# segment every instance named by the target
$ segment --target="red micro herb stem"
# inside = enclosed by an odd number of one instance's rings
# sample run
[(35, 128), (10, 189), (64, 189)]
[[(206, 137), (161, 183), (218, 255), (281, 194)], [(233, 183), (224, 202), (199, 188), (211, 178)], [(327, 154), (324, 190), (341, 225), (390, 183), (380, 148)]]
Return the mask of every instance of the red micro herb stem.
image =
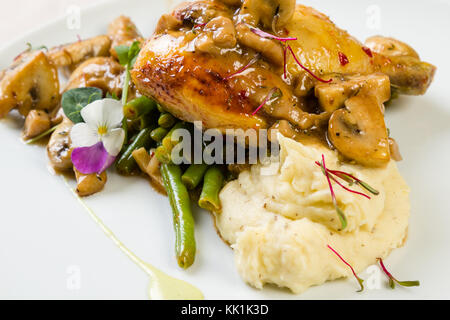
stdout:
[[(352, 193), (365, 197), (370, 200), (371, 198), (371, 197), (363, 193), (350, 189), (346, 187), (337, 180), (332, 176), (330, 176), (331, 179), (341, 187), (345, 190)], [(333, 170), (331, 170), (327, 169), (327, 172), (333, 174)], [(323, 166), (318, 162), (316, 162), (316, 166), (317, 164), (320, 168), (321, 167)], [(335, 174), (337, 177), (342, 179), (342, 178)]]
[(194, 25), (194, 28), (200, 28), (206, 26), (207, 23), (201, 23), (203, 24), (198, 24)]
[(285, 43), (283, 50), (284, 58), (284, 71), (283, 75), (284, 79), (287, 79), (287, 47)]
[(350, 268), (354, 276), (357, 280), (361, 287), (361, 289), (357, 292), (362, 292), (364, 289), (363, 283), (364, 281), (360, 278), (359, 278), (354, 269), (340, 254), (329, 245), (326, 246), (335, 254), (335, 255), (339, 257), (340, 260)]
[(337, 205), (336, 197), (331, 183), (330, 177), (328, 173), (328, 170), (325, 163), (325, 158), (323, 154), (322, 156), (322, 163), (326, 178), (329, 185), (330, 190), (333, 202), (335, 205), (336, 207)]
[(328, 171), (325, 162), (325, 158), (323, 154), (322, 157), (323, 171), (327, 179), (329, 186), (333, 204), (340, 220), (341, 224), (341, 229), (344, 230), (347, 226), (347, 220), (344, 212), (339, 208), (335, 194), (333, 189)]
[(251, 60), (250, 61), (249, 63), (234, 73), (226, 77), (225, 80), (228, 80), (237, 75), (243, 72), (249, 68), (251, 66), (257, 62), (260, 57), (259, 54)]
[(271, 90), (262, 103), (252, 114), (253, 116), (257, 114), (257, 113), (263, 106), (267, 104), (268, 101), (273, 95), (277, 89), (276, 88), (272, 88)]
[(387, 269), (384, 264), (382, 259), (381, 258), (377, 258), (384, 273), (388, 276), (390, 285), (390, 286), (393, 290), (395, 287), (395, 283), (396, 283), (401, 286), (407, 287), (420, 286), (420, 282), (418, 281), (398, 281)]
[(314, 78), (319, 81), (325, 83), (330, 83), (333, 81), (332, 79), (328, 80), (321, 79), (321, 78), (317, 76), (310, 70), (303, 65), (299, 60), (295, 54), (292, 48), (288, 45), (287, 47), (293, 56), (298, 65), (306, 71)]
[(280, 41), (284, 42), (291, 41), (295, 41), (298, 39), (294, 37), (279, 37), (263, 31), (259, 29), (252, 27), (250, 27), (250, 31), (263, 38), (266, 38)]

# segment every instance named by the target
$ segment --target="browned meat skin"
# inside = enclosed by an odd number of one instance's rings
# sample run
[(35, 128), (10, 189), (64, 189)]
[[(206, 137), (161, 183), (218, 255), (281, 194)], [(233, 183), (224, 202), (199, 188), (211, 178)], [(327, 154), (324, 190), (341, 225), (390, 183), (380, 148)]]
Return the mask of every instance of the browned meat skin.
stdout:
[[(328, 17), (312, 8), (300, 5), (295, 6), (293, 0), (244, 0), (240, 10), (235, 9), (238, 1), (221, 1), (202, 0), (183, 4), (171, 14), (162, 17), (155, 34), (151, 37), (142, 50), (132, 73), (133, 80), (140, 92), (157, 100), (170, 112), (185, 121), (201, 121), (204, 127), (221, 129), (232, 128), (268, 128), (284, 119), (296, 127), (292, 131), (316, 131), (321, 128), (329, 127), (329, 131), (352, 121), (371, 132), (367, 138), (362, 135), (347, 135), (348, 139), (330, 139), (338, 150), (347, 157), (366, 165), (377, 166), (385, 164), (390, 158), (387, 132), (373, 130), (378, 126), (385, 127), (383, 118), (384, 102), (390, 98), (391, 85), (400, 93), (423, 94), (432, 82), (436, 67), (420, 60), (412, 48), (394, 39), (384, 40), (380, 38), (368, 40), (371, 51), (345, 31), (338, 28)], [(283, 42), (256, 35), (248, 26), (256, 27), (270, 33), (298, 39), (288, 43), (296, 57), (310, 72), (301, 67), (289, 52), (284, 60)], [(266, 99), (275, 87), (281, 94), (275, 99)], [(361, 116), (357, 119), (351, 119), (348, 115), (350, 108)], [(396, 42), (396, 49), (387, 57), (387, 47)], [(366, 100), (373, 110), (363, 109), (361, 100)], [(267, 101), (256, 115), (252, 114), (263, 101)], [(248, 69), (238, 74), (234, 73), (247, 65)], [(323, 83), (325, 79), (335, 79), (331, 84)], [(361, 117), (366, 110), (371, 116)], [(357, 147), (361, 148), (353, 153), (349, 150)], [(249, 64), (258, 55), (260, 60)], [(332, 114), (331, 126), (326, 126)], [(318, 100), (313, 96), (314, 88)], [(286, 77), (283, 76), (285, 66)]]
[[(133, 81), (141, 93), (155, 98), (162, 103), (172, 113), (177, 117), (189, 122), (202, 121), (205, 127), (222, 129), (233, 128), (258, 128), (267, 126), (266, 120), (258, 116), (252, 117), (251, 113), (256, 109), (255, 104), (249, 98), (239, 81), (227, 80), (223, 78), (235, 71), (228, 68), (225, 59), (222, 64), (219, 58), (214, 58), (206, 54), (198, 54), (182, 51), (181, 47), (185, 45), (182, 39), (167, 34), (155, 36), (143, 50), (132, 72)], [(151, 48), (157, 48), (162, 45), (164, 52), (156, 52)], [(273, 81), (277, 83), (277, 77), (273, 76)], [(266, 70), (268, 78), (270, 76)]]

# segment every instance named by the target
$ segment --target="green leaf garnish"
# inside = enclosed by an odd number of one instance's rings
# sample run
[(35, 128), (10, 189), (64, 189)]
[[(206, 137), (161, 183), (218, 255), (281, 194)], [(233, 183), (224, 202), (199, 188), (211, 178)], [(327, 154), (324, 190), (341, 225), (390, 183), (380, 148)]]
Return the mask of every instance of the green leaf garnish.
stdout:
[(335, 205), (336, 210), (340, 221), (341, 223), (341, 230), (344, 230), (347, 226), (348, 224), (345, 213), (338, 207), (340, 206)]
[[(134, 41), (131, 46), (127, 46), (123, 45), (115, 47), (116, 52), (118, 56), (119, 62), (122, 65), (126, 67), (125, 74), (125, 79), (123, 84), (122, 97), (121, 101), (124, 106), (128, 101), (128, 94), (131, 78), (130, 71), (134, 65), (140, 52), (140, 41)], [(129, 140), (128, 139), (128, 126), (127, 119), (124, 117), (122, 124), (122, 128), (125, 133), (125, 141)], [(123, 148), (126, 148), (126, 143)]]
[(347, 221), (345, 213), (339, 208), (335, 193), (331, 182), (331, 178), (328, 170), (325, 163), (325, 157), (326, 156), (322, 155), (322, 160), (320, 163), (316, 162), (321, 168), (321, 169), (327, 180), (329, 187), (332, 200), (334, 206), (336, 210), (338, 216), (341, 223), (341, 230), (344, 230), (347, 226)]
[(43, 45), (42, 45), (38, 47), (34, 48), (31, 43), (27, 42), (29, 43), (26, 44), (28, 48), (27, 51), (31, 52), (33, 51), (44, 50), (48, 51), (48, 50), (47, 46)]
[(420, 281), (400, 281), (395, 278), (387, 269), (384, 264), (382, 259), (381, 258), (377, 258), (383, 271), (389, 279), (389, 286), (393, 289), (395, 289), (395, 285), (397, 284), (404, 287), (411, 287), (420, 286)]
[(57, 126), (55, 126), (53, 127), (41, 134), (37, 136), (36, 137), (26, 141), (25, 143), (28, 144), (32, 144), (38, 141), (54, 132), (57, 128)]
[(80, 88), (72, 89), (64, 93), (62, 97), (62, 102), (61, 102), (63, 110), (67, 118), (69, 118), (74, 124), (84, 122), (84, 121), (80, 114), (81, 110), (89, 104), (97, 100), (102, 99), (103, 93), (101, 89), (90, 87)]
[(139, 41), (135, 41), (131, 46), (121, 45), (114, 48), (118, 56), (119, 62), (121, 65), (126, 66), (132, 67), (134, 64), (140, 51), (140, 43)]
[(420, 286), (420, 281), (399, 281), (395, 280), (397, 284), (399, 284), (401, 286), (405, 287), (409, 287)]

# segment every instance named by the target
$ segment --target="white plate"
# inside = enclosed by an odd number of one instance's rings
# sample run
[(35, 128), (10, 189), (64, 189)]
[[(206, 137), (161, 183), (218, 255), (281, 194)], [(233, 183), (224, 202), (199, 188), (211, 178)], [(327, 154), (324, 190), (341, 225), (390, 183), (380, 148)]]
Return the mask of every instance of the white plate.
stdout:
[[(434, 63), (439, 68), (436, 79), (427, 95), (422, 97), (402, 97), (388, 110), (387, 120), (393, 136), (398, 140), (405, 160), (400, 163), (400, 170), (412, 188), (411, 200), (412, 204), (410, 235), (405, 247), (394, 252), (387, 262), (394, 273), (401, 279), (422, 281), (420, 288), (367, 290), (363, 294), (354, 293), (357, 287), (353, 280), (337, 281), (308, 290), (305, 294), (298, 296), (270, 287), (262, 291), (254, 290), (243, 283), (235, 269), (232, 251), (217, 237), (210, 215), (200, 211), (196, 213), (198, 254), (194, 267), (186, 272), (178, 270), (173, 253), (173, 232), (168, 201), (154, 192), (145, 180), (137, 178), (124, 178), (111, 174), (105, 191), (91, 198), (87, 201), (123, 242), (142, 258), (173, 276), (189, 281), (200, 288), (208, 299), (345, 299), (450, 298), (450, 279), (448, 275), (450, 268), (450, 231), (449, 171), (450, 159), (450, 71), (449, 52), (450, 8), (449, 1), (430, 0), (426, 1), (340, 0), (303, 1), (327, 13), (340, 26), (361, 39), (373, 34), (390, 35), (406, 41), (419, 51), (424, 60)], [(20, 126), (11, 119), (0, 121), (1, 150), (0, 171), (1, 220), (0, 225), (0, 298), (117, 299), (146, 299), (147, 276), (110, 241), (73, 198), (60, 177), (51, 175), (47, 169), (47, 160), (44, 147), (27, 146), (20, 142)], [(0, 68), (6, 67), (15, 55), (26, 48), (25, 43), (50, 46), (76, 40), (77, 33), (84, 38), (104, 33), (109, 22), (120, 13), (131, 16), (145, 35), (150, 35), (160, 14), (168, 10), (168, 2), (131, 0), (105, 3), (83, 11), (80, 30), (68, 30), (65, 20), (53, 22), (8, 45), (0, 51)]]

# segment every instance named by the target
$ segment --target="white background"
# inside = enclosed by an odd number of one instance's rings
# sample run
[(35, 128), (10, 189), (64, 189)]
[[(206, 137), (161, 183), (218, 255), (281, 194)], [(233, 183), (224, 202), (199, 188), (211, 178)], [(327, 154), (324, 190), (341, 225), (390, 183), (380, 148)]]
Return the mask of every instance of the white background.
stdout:
[[(234, 266), (232, 251), (217, 237), (209, 214), (196, 212), (196, 232), (199, 251), (195, 265), (187, 273), (178, 269), (173, 256), (173, 231), (170, 208), (166, 199), (156, 194), (142, 178), (126, 179), (112, 174), (104, 192), (89, 199), (88, 203), (125, 244), (143, 259), (171, 275), (195, 284), (204, 292), (207, 299), (258, 299), (271, 298), (294, 299), (386, 299), (449, 298), (450, 294), (450, 234), (447, 229), (450, 224), (450, 172), (450, 146), (449, 51), (450, 9), (448, 0), (395, 0), (301, 0), (328, 14), (337, 24), (362, 40), (373, 34), (382, 34), (397, 37), (417, 48), (424, 60), (432, 62), (438, 66), (436, 78), (429, 92), (424, 97), (402, 97), (387, 111), (387, 120), (392, 134), (399, 143), (405, 160), (399, 164), (400, 170), (412, 189), (410, 237), (405, 247), (394, 251), (386, 262), (394, 274), (403, 280), (421, 280), (421, 288), (391, 290), (384, 288), (356, 294), (357, 285), (353, 279), (331, 282), (323, 286), (312, 288), (299, 297), (270, 287), (261, 292), (244, 285)], [(73, 198), (59, 177), (52, 176), (47, 170), (46, 150), (39, 146), (26, 146), (20, 142), (20, 125), (14, 119), (0, 120), (0, 298), (67, 299), (146, 299), (147, 276), (116, 248)], [(5, 68), (27, 43), (50, 46), (75, 40), (78, 33), (84, 38), (105, 33), (107, 24), (120, 13), (131, 16), (145, 36), (150, 35), (159, 16), (168, 10), (168, 0), (115, 0), (113, 4), (84, 11), (81, 30), (68, 31), (64, 19), (23, 37), (21, 35), (65, 14), (70, 3), (89, 5), (95, 1), (0, 0), (0, 69)], [(381, 19), (379, 27), (375, 29), (367, 25), (368, 9), (375, 4), (380, 9)], [(72, 277), (80, 273), (80, 287), (72, 287)], [(4, 42), (13, 41), (9, 46)]]
[(5, 42), (9, 42), (34, 29), (39, 26), (57, 18), (65, 15), (68, 8), (72, 5), (76, 5), (82, 8), (102, 1), (84, 0), (1, 0), (0, 11), (0, 43), (2, 48)]

